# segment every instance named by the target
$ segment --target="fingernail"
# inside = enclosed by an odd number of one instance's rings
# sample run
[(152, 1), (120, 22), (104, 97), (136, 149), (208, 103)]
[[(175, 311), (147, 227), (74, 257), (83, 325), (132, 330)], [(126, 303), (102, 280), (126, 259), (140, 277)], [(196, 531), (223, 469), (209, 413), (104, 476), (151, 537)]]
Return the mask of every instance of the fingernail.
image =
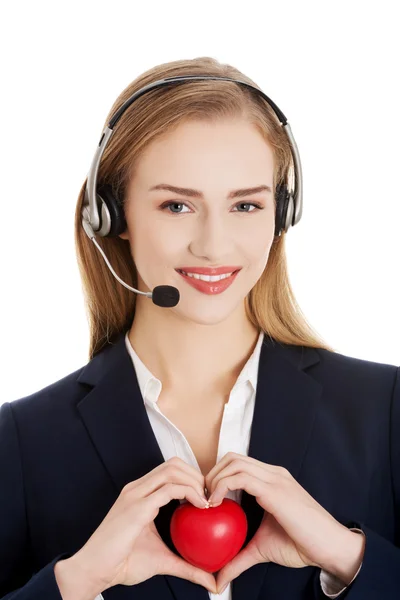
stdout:
[(203, 496), (201, 496), (201, 500), (202, 500), (206, 507), (209, 507), (209, 501)]
[(228, 582), (222, 589), (220, 593), (218, 594), (221, 595), (222, 595), (226, 588), (227, 588), (228, 584)]
[(209, 503), (211, 507), (215, 507), (220, 505), (222, 501), (221, 500), (217, 500), (215, 499), (211, 501), (209, 498)]

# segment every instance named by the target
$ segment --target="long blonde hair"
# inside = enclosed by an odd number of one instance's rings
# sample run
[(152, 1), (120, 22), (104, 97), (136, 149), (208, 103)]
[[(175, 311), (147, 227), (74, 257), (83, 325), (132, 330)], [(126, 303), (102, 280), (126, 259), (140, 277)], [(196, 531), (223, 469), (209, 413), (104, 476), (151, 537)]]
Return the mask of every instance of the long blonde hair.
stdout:
[[(274, 158), (274, 193), (279, 183), (284, 182), (289, 186), (294, 172), (289, 141), (274, 112), (264, 99), (244, 86), (232, 82), (212, 80), (194, 80), (180, 85), (165, 86), (153, 89), (137, 99), (125, 112), (114, 128), (115, 132), (104, 151), (98, 174), (98, 185), (111, 184), (114, 194), (123, 202), (126, 187), (136, 164), (147, 145), (185, 120), (194, 119), (212, 120), (229, 117), (243, 117), (258, 129), (272, 149)], [(107, 344), (112, 342), (131, 326), (135, 313), (136, 295), (116, 281), (97, 248), (87, 236), (81, 224), (81, 215), (86, 179), (80, 191), (75, 212), (75, 244), (90, 332), (89, 361)], [(244, 300), (247, 318), (260, 330), (279, 343), (321, 348), (334, 352), (310, 326), (296, 301), (289, 281), (285, 249), (285, 231), (279, 238), (275, 236), (264, 272)], [(106, 119), (105, 126), (118, 108), (136, 91), (142, 87), (163, 78), (184, 75), (210, 75), (236, 78), (258, 87), (253, 81), (231, 65), (220, 63), (210, 56), (192, 59), (174, 61), (156, 66), (139, 76), (123, 90), (114, 103)], [(137, 271), (130, 252), (129, 241), (118, 237), (108, 238), (97, 236), (96, 240), (102, 248), (119, 277), (131, 286), (137, 289)]]

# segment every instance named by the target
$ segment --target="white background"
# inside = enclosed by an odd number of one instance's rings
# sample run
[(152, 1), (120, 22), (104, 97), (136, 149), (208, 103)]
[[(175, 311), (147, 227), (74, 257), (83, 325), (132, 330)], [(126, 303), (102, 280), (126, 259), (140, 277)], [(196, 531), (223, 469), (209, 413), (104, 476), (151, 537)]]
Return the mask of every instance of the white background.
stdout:
[(304, 206), (302, 220), (287, 235), (289, 273), (294, 292), (310, 324), (340, 353), (378, 362), (400, 365), (399, 204), (398, 174), (400, 122), (398, 1), (388, 2), (248, 1), (242, 4), (223, 1), (184, 2), (82, 1), (78, 3), (36, 2), (3, 3), (1, 21), (2, 93), (0, 97), (2, 120), (1, 236), (2, 392), (0, 404), (33, 393), (87, 363), (89, 337), (74, 247), (74, 212), (79, 190), (88, 171), (108, 111), (121, 90), (146, 69), (167, 61), (206, 56), (234, 65), (250, 77), (276, 102), (288, 119), (300, 152), (304, 179)]

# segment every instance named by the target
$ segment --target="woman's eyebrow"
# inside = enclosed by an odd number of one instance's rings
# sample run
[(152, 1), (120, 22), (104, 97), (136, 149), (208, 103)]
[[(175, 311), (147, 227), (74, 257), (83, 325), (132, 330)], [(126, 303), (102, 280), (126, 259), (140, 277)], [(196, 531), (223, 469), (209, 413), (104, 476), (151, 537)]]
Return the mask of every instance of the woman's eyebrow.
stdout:
[[(149, 191), (164, 190), (172, 192), (180, 195), (184, 195), (199, 198), (204, 198), (203, 192), (189, 188), (183, 188), (161, 183), (148, 189)], [(266, 185), (261, 185), (256, 187), (233, 190), (228, 195), (228, 199), (246, 196), (264, 191), (271, 193), (272, 191), (270, 186)]]

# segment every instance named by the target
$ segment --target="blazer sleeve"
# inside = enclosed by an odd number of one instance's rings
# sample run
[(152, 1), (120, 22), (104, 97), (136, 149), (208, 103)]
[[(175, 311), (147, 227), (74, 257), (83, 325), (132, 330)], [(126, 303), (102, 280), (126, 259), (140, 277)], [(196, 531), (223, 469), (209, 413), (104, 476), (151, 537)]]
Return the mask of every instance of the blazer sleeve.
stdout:
[[(391, 460), (391, 471), (393, 487), (393, 497), (395, 520), (395, 539), (393, 543), (372, 530), (364, 524), (354, 521), (346, 523), (346, 527), (356, 527), (361, 529), (366, 537), (366, 541), (362, 565), (357, 576), (342, 593), (338, 595), (336, 600), (398, 600), (400, 596), (400, 367), (398, 367), (395, 374), (395, 378), (390, 408), (390, 426), (389, 437)], [(318, 576), (314, 578), (314, 597), (319, 600), (326, 600), (327, 596), (323, 593)]]
[(54, 569), (55, 563), (63, 558), (67, 558), (71, 555), (66, 553), (57, 556), (35, 574), (31, 554), (24, 493), (24, 486), (17, 430), (10, 402), (5, 402), (0, 407), (0, 600), (63, 600), (55, 578)]

